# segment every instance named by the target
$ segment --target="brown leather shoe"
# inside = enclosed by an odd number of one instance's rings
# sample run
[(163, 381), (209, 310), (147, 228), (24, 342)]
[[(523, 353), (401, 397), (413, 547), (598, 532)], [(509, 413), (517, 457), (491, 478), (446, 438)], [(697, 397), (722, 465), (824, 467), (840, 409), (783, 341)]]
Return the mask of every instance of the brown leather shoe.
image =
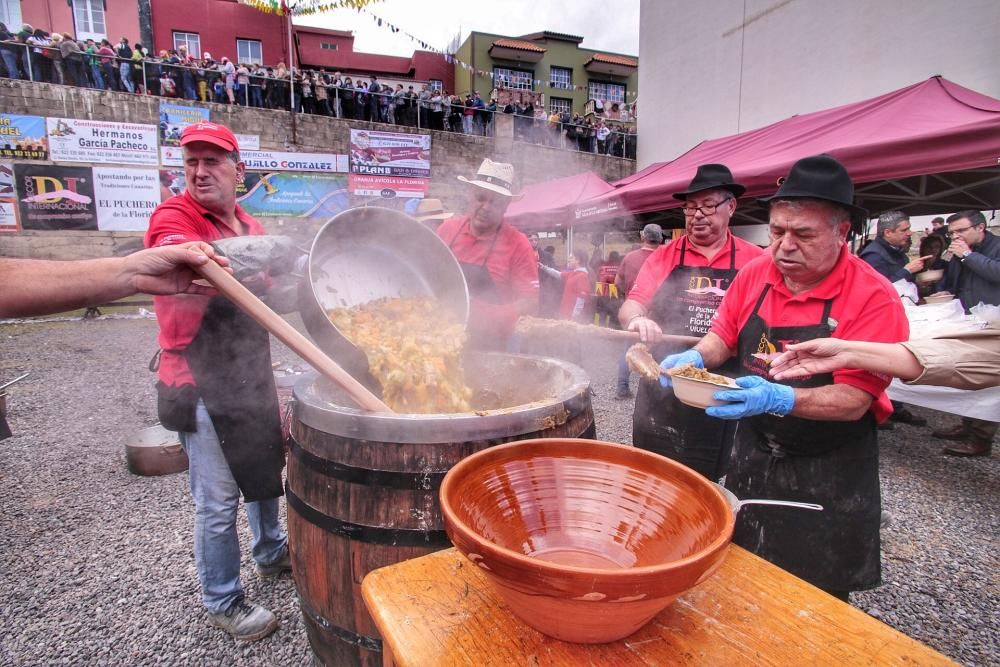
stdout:
[(966, 457), (983, 457), (990, 456), (991, 452), (991, 443), (986, 443), (970, 440), (966, 440), (946, 447), (942, 452), (947, 455)]
[(935, 438), (949, 440), (965, 440), (969, 434), (965, 428), (963, 423), (959, 421), (959, 423), (951, 427), (932, 431), (931, 435)]

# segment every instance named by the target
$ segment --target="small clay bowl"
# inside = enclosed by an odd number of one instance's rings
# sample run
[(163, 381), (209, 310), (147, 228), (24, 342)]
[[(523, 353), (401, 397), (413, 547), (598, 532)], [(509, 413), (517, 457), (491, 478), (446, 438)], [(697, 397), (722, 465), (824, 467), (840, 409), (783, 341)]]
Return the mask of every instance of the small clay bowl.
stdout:
[(734, 515), (724, 496), (705, 478), (680, 463), (637, 448), (605, 442), (570, 439), (536, 439), (487, 448), (459, 462), (446, 475), (440, 488), (441, 508), (447, 533), (455, 546), (483, 571), (514, 614), (542, 634), (573, 643), (602, 643), (618, 640), (635, 632), (686, 591), (711, 576), (721, 564), (733, 532)]
[(714, 393), (721, 390), (729, 389), (742, 390), (732, 379), (726, 378), (729, 382), (724, 384), (680, 376), (672, 375), (670, 377), (675, 395), (680, 402), (695, 408), (706, 408), (712, 406), (719, 406), (727, 403), (713, 398)]
[(951, 301), (955, 298), (954, 295), (948, 294), (939, 295), (927, 296), (924, 300), (926, 304), (937, 304), (946, 303)]

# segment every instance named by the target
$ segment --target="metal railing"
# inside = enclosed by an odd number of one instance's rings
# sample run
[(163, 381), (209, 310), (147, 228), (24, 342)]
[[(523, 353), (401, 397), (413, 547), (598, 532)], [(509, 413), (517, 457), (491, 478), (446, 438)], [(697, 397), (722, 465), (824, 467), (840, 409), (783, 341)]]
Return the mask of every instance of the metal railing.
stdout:
[(514, 113), (513, 108), (497, 109), (495, 104), (469, 108), (459, 96), (460, 104), (428, 90), (426, 95), (399, 91), (373, 93), (355, 85), (351, 77), (343, 77), (338, 83), (313, 70), (294, 71), (294, 87), (289, 77), (267, 76), (240, 66), (229, 72), (199, 63), (173, 63), (155, 58), (125, 59), (117, 56), (77, 51), (64, 58), (58, 48), (15, 42), (0, 42), (0, 54), (5, 72), (10, 78), (203, 102), (227, 103), (256, 108), (286, 110), (290, 108), (301, 113), (489, 137), (495, 135), (496, 114), (513, 116), (513, 141), (635, 160), (637, 135), (633, 127), (612, 120), (606, 133), (597, 125), (579, 120), (552, 122), (546, 117)]

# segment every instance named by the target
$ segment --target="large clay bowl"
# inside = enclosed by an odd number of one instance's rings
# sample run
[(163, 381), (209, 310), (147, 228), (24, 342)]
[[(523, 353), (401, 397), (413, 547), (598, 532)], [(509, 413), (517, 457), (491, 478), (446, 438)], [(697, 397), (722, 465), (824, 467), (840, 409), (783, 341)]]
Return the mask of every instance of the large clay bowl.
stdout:
[(516, 616), (541, 633), (569, 642), (600, 643), (621, 639), (635, 632), (685, 591), (710, 577), (720, 566), (733, 532), (734, 515), (725, 498), (709, 481), (687, 467), (659, 455), (623, 445), (587, 440), (565, 439), (535, 439), (487, 448), (461, 461), (446, 474), (441, 487), (441, 506), (447, 532), (454, 545), (485, 573)]

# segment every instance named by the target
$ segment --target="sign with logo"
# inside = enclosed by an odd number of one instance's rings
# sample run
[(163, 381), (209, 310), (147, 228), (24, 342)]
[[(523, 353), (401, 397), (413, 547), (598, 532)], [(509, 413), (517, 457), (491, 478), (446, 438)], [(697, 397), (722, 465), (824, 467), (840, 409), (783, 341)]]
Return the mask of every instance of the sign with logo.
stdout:
[(132, 164), (157, 166), (159, 158), (157, 148), (157, 127), (153, 125), (57, 118), (45, 118), (51, 159), (55, 161)]
[(26, 164), (17, 164), (14, 168), (15, 188), (21, 225), (24, 230), (98, 230), (92, 172), (92, 168)]
[(17, 204), (14, 186), (13, 164), (6, 162), (0, 162), (0, 233), (19, 231), (17, 216)]
[(126, 169), (110, 167), (94, 167), (93, 178), (98, 226), (101, 231), (145, 231), (148, 227), (149, 217), (161, 200), (159, 171), (155, 170)]
[[(182, 149), (179, 145), (175, 146), (163, 146), (161, 143), (160, 150), (160, 164), (164, 166), (183, 166), (183, 158)], [(243, 154), (242, 151), (255, 151), (259, 149), (259, 135), (249, 135), (235, 134), (241, 150), (241, 158)]]
[(180, 136), (186, 126), (209, 120), (210, 114), (207, 108), (180, 105), (160, 102), (158, 134), (161, 147), (174, 146), (180, 146)]
[(237, 191), (238, 204), (253, 217), (305, 217), (327, 219), (349, 207), (347, 177), (339, 174), (274, 172), (268, 173), (248, 172), (243, 185)]
[(429, 184), (429, 178), (413, 178), (386, 176), (371, 176), (351, 173), (349, 177), (349, 187), (352, 195), (367, 197), (378, 197), (386, 199), (403, 198), (411, 199), (415, 198), (420, 199), (426, 196)]
[(48, 141), (45, 126), (45, 118), (38, 116), (27, 116), (8, 114), (0, 114), (0, 158), (24, 160), (48, 160)]
[(241, 152), (241, 156), (246, 165), (248, 170), (265, 171), (288, 171), (342, 173), (347, 171), (347, 155), (312, 153), (301, 153), (247, 150)]
[(417, 177), (430, 178), (431, 160), (431, 135), (372, 131), (361, 129), (350, 129), (350, 171), (354, 174), (385, 176)]

